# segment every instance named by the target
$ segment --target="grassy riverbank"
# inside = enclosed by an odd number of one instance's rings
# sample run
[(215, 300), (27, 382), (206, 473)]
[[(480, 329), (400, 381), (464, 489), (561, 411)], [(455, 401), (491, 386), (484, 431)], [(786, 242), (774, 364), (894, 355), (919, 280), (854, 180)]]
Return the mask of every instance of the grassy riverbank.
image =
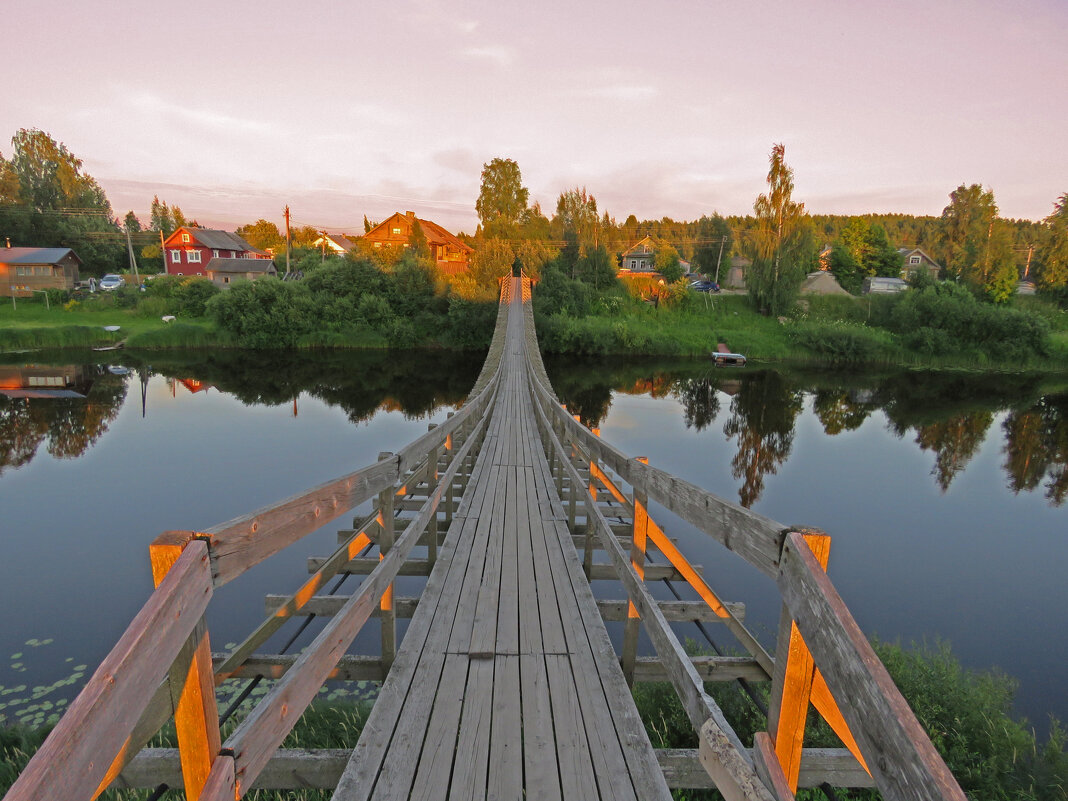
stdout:
[[(892, 367), (1010, 371), (1068, 371), (1068, 313), (1042, 298), (1020, 297), (1000, 308), (981, 302), (956, 285), (945, 284), (913, 290), (898, 296), (815, 296), (804, 298), (790, 315), (774, 318), (757, 313), (744, 295), (706, 295), (671, 286), (656, 305), (632, 296), (618, 283), (600, 291), (548, 270), (535, 294), (535, 313), (541, 346), (545, 353), (592, 355), (707, 356), (721, 343), (754, 361), (871, 368)], [(109, 346), (119, 342), (133, 349), (310, 348), (374, 349), (428, 347), (479, 349), (489, 346), (496, 310), (493, 301), (463, 299), (423, 281), (413, 301), (399, 284), (404, 275), (375, 278), (381, 285), (346, 299), (332, 284), (365, 279), (358, 264), (325, 269), (308, 287), (269, 281), (254, 291), (250, 286), (183, 300), (182, 287), (171, 287), (158, 278), (149, 293), (126, 292), (48, 308), (39, 300), (0, 305), (0, 351)], [(178, 311), (176, 322), (164, 323), (161, 312)], [(104, 326), (120, 326), (117, 332), (107, 332)]]

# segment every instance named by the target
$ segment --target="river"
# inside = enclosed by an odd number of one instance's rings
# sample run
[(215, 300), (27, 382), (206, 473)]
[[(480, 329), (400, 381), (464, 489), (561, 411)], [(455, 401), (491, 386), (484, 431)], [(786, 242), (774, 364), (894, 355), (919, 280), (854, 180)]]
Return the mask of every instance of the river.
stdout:
[[(1061, 574), (1068, 559), (1068, 380), (905, 371), (854, 375), (763, 369), (718, 370), (697, 362), (553, 360), (546, 365), (562, 401), (619, 448), (787, 525), (818, 527), (833, 535), (829, 574), (867, 634), (906, 643), (945, 640), (968, 668), (999, 668), (1020, 681), (1016, 710), (1044, 732), (1049, 713), (1068, 720), (1068, 636), (1062, 623), (1068, 588)], [(397, 449), (461, 404), (481, 365), (477, 354), (417, 353), (246, 354), (154, 354), (148, 363), (124, 353), (107, 366), (39, 355), (36, 364), (0, 364), (0, 518), (4, 543), (0, 569), (0, 600), (6, 613), (0, 636), (0, 719), (38, 722), (75, 689), (109, 649), (151, 590), (146, 549), (161, 530), (206, 528), (374, 461), (380, 451)], [(264, 592), (284, 592), (299, 585), (306, 557), (333, 550), (335, 523), (219, 591), (208, 619), (216, 649), (248, 632), (262, 613)], [(747, 620), (768, 643), (780, 612), (774, 585), (692, 528), (654, 507), (653, 511), (722, 597), (747, 603)], [(36, 686), (42, 700), (26, 702)]]

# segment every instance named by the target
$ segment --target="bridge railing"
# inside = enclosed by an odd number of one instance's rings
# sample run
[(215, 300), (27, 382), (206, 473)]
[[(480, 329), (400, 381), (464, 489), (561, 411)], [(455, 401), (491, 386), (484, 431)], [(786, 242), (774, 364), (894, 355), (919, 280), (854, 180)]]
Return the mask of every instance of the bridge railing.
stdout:
[[(451, 511), (454, 482), (470, 471), (499, 389), (507, 307), (502, 303), (489, 354), (470, 397), (459, 411), (394, 454), (382, 454), (377, 462), (282, 501), (205, 530), (164, 532), (150, 545), (150, 559), (157, 588), (6, 795), (5, 801), (64, 798), (91, 800), (101, 793), (173, 714), (187, 798), (232, 799), (246, 792), (318, 691), (377, 606), (383, 621), (383, 663), (391, 659), (395, 638), (392, 598), (393, 581), (415, 545), (429, 532), (430, 557), (436, 552), (438, 511), (444, 502)], [(344, 514), (373, 499), (377, 507), (328, 561), (214, 669), (204, 612), (215, 589)], [(238, 670), (255, 649), (314, 596), (316, 589), (370, 542), (373, 529), (381, 560), (341, 609), (222, 744), (214, 687)], [(400, 534), (394, 538), (394, 502), (422, 484), (428, 497)], [(447, 458), (445, 470), (439, 474), (442, 453)]]
[[(825, 573), (830, 538), (821, 532), (792, 530), (764, 516), (745, 509), (640, 460), (630, 458), (573, 419), (555, 397), (537, 347), (531, 304), (525, 304), (530, 378), (536, 411), (551, 461), (566, 472), (573, 492), (585, 484), (574, 463), (575, 446), (587, 455), (590, 473), (608, 468), (633, 488), (633, 499), (657, 503), (719, 542), (776, 581), (784, 604), (773, 674), (768, 732), (758, 734), (752, 757), (704, 689), (703, 682), (642, 579), (641, 564), (623, 549), (591, 494), (583, 497), (588, 535), (594, 531), (627, 591), (701, 741), (702, 762), (726, 799), (791, 798), (796, 788), (806, 714), (811, 701), (890, 799), (965, 799), (961, 790)], [(738, 638), (762, 664), (770, 662), (760, 645)], [(637, 532), (640, 514), (635, 504), (634, 523)]]

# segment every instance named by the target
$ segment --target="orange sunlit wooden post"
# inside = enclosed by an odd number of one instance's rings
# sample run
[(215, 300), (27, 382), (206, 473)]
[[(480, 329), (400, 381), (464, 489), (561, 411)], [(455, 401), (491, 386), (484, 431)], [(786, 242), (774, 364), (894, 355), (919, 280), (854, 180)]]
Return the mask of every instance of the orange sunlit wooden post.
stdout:
[[(594, 456), (591, 450), (588, 460), (588, 480), (587, 495), (584, 499), (585, 517), (584, 571), (588, 581), (592, 572), (593, 556), (595, 536), (593, 524), (594, 514), (594, 507), (597, 501), (597, 490), (595, 477), (598, 469)], [(599, 429), (595, 428), (591, 430), (594, 436), (599, 436)], [(574, 415), (574, 419), (581, 424), (580, 415)]]
[[(810, 701), (862, 765), (867, 768), (854, 739), (814, 662), (813, 657), (785, 606), (781, 617), (769, 715), (769, 733), (776, 758), (792, 791), (797, 790), (805, 725)], [(801, 534), (822, 568), (826, 572), (831, 540), (830, 536), (820, 531), (804, 530)]]
[[(644, 579), (644, 572), (649, 524), (649, 518), (647, 509), (648, 497), (646, 490), (642, 487), (635, 485), (634, 490), (631, 542), (631, 563), (639, 578)], [(622, 668), (628, 684), (633, 686), (640, 618), (638, 611), (632, 600), (628, 600), (627, 620), (625, 624), (622, 654)], [(636, 457), (636, 461), (648, 465), (648, 457)]]
[[(451, 525), (453, 514), (453, 482), (450, 480), (444, 490), (444, 494), (445, 516), (444, 521), (447, 529)], [(452, 433), (448, 433), (444, 444), (446, 460), (446, 466), (451, 465), (454, 455), (454, 446)], [(450, 418), (455, 414), (451, 412), (446, 417)]]
[[(209, 636), (206, 621), (202, 615), (170, 671), (168, 681), (178, 741), (182, 772), (187, 798), (193, 801), (199, 798), (221, 748), (221, 738)], [(158, 587), (186, 546), (195, 539), (195, 531), (169, 531), (158, 536), (149, 547), (154, 586)]]
[[(382, 664), (384, 671), (388, 671), (394, 660), (396, 648), (396, 622), (393, 602), (394, 586), (392, 582), (383, 592), (380, 603)], [(383, 560), (394, 544), (394, 506), (396, 491), (394, 487), (388, 487), (379, 494), (378, 500), (380, 533), (379, 538), (379, 559)], [(390, 459), (395, 455), (391, 452), (380, 452), (379, 461)]]

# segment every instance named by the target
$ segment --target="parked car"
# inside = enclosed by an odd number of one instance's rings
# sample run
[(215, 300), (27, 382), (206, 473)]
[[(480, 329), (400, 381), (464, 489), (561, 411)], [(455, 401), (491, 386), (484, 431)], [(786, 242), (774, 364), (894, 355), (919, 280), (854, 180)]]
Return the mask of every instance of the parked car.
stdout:
[(99, 287), (101, 290), (110, 291), (115, 290), (121, 287), (125, 286), (125, 281), (121, 276), (114, 274), (107, 274), (99, 281)]
[(695, 291), (708, 293), (709, 292), (716, 293), (720, 291), (720, 287), (718, 283), (710, 281), (705, 280), (701, 281), (696, 281), (690, 284), (690, 289)]

